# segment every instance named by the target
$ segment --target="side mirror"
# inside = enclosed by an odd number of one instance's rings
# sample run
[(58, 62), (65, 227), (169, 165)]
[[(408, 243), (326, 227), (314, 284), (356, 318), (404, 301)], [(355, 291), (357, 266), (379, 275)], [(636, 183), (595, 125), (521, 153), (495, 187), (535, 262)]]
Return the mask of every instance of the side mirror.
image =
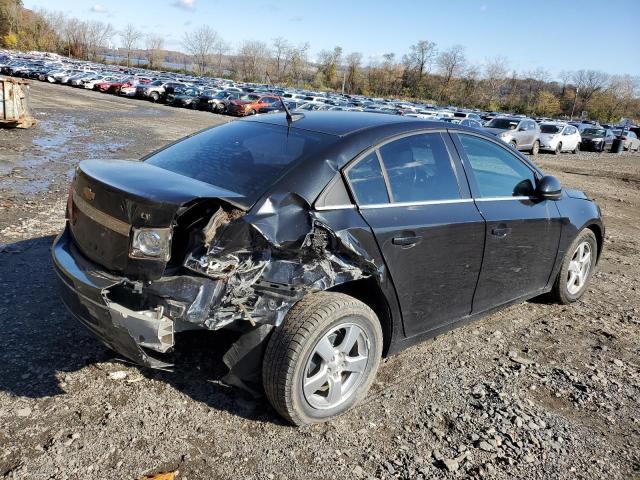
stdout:
[(541, 198), (551, 200), (556, 200), (560, 198), (562, 193), (562, 189), (561, 185), (559, 181), (556, 177), (548, 175), (541, 178), (538, 183), (537, 188), (537, 193)]

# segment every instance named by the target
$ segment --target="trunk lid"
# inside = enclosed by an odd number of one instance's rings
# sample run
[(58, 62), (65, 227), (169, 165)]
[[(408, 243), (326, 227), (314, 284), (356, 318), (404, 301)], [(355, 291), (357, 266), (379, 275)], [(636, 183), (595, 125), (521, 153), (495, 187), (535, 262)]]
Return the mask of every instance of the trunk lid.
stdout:
[(145, 279), (159, 278), (167, 264), (159, 260), (129, 258), (131, 228), (154, 227), (163, 228), (172, 227), (181, 207), (198, 199), (222, 199), (237, 206), (242, 204), (242, 195), (142, 162), (124, 161), (89, 160), (81, 162), (77, 169), (71, 193), (73, 204), (69, 222), (74, 241), (88, 258), (110, 270)]

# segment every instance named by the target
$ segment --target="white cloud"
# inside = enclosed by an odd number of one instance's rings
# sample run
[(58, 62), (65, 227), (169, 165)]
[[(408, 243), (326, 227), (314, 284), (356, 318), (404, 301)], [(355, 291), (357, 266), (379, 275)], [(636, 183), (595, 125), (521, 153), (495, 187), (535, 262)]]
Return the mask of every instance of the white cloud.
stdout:
[(96, 4), (91, 7), (90, 11), (96, 13), (107, 13), (107, 8), (100, 4)]
[(172, 6), (186, 10), (194, 10), (195, 8), (195, 0), (175, 0), (172, 4)]

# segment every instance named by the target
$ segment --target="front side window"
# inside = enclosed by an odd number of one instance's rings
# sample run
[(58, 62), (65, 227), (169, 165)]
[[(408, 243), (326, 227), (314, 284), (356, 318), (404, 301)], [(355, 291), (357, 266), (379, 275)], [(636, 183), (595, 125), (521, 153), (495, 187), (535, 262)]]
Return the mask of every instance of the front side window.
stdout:
[(383, 145), (379, 150), (388, 178), (394, 202), (414, 202), (459, 199), (460, 195), (457, 179), (453, 170), (450, 157), (440, 133), (430, 133), (409, 136)]
[(388, 199), (387, 190), (382, 171), (376, 152), (374, 151), (362, 159), (353, 167), (349, 169), (347, 175), (358, 204), (363, 205), (381, 204), (388, 203)]
[(469, 135), (460, 134), (459, 138), (467, 157), (479, 190), (479, 197), (483, 198), (496, 197), (513, 197), (534, 195), (536, 181), (534, 172), (518, 158), (500, 146), (488, 140)]

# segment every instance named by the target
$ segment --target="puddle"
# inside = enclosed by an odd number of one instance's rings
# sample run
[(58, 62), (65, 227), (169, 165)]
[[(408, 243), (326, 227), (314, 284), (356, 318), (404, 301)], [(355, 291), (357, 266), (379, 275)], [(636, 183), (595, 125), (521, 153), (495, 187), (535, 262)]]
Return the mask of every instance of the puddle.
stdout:
[(3, 183), (8, 190), (18, 193), (31, 195), (44, 192), (50, 189), (53, 182), (61, 177), (66, 180), (72, 178), (77, 162), (87, 159), (112, 159), (124, 157), (125, 147), (130, 144), (131, 140), (121, 140), (115, 141), (100, 134), (103, 132), (94, 133), (89, 128), (78, 125), (75, 118), (70, 116), (62, 116), (55, 119), (45, 119), (40, 122), (30, 142), (32, 147), (25, 150), (11, 165)]

